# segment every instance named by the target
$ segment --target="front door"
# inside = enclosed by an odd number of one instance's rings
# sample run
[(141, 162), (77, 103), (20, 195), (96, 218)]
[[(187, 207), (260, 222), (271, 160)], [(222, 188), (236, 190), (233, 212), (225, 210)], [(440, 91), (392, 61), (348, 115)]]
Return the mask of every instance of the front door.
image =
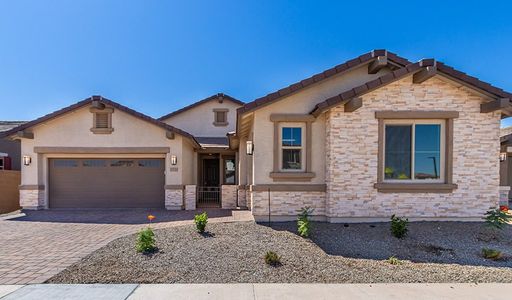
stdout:
[(203, 185), (197, 187), (197, 207), (220, 207), (221, 205), (220, 171), (219, 162), (220, 162), (219, 158), (203, 158), (202, 161), (202, 165), (201, 184)]

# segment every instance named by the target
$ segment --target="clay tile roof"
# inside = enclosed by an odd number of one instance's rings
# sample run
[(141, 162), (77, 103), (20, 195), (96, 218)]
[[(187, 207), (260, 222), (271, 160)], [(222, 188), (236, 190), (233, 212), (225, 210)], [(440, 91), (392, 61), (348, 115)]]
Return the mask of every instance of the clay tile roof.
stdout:
[(387, 56), (388, 60), (400, 67), (403, 67), (412, 63), (406, 59), (399, 56), (384, 49), (380, 49), (378, 50), (374, 50), (347, 61), (332, 68), (326, 70), (293, 84), (279, 90), (279, 91), (268, 94), (244, 105), (237, 110), (238, 114), (242, 114), (255, 109), (261, 106), (266, 105), (281, 98), (313, 84), (322, 81), (335, 75), (341, 73), (369, 62), (375, 59), (379, 56)]
[(244, 105), (245, 103), (237, 99), (225, 94), (221, 93), (216, 94), (208, 97), (198, 101), (192, 104), (177, 110), (176, 110), (157, 119), (161, 121), (189, 110), (202, 104), (207, 102), (221, 98), (223, 100), (227, 100), (239, 105)]
[(179, 134), (192, 140), (194, 144), (199, 147), (200, 146), (194, 137), (194, 136), (187, 132), (162, 122), (158, 120), (129, 108), (111, 100), (104, 98), (101, 96), (92, 96), (69, 106), (53, 112), (37, 119), (24, 123), (9, 130), (0, 133), (0, 138), (13, 135), (20, 131), (33, 127), (43, 122), (48, 121), (62, 115), (90, 104), (94, 101), (98, 101), (108, 106), (113, 107), (140, 119), (148, 122), (172, 132)]

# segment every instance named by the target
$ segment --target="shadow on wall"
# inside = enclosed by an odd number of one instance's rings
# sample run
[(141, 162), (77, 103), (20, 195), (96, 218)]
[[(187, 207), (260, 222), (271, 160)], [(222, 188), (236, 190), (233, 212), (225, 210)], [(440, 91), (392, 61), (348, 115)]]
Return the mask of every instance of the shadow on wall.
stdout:
[(163, 209), (103, 209), (99, 210), (93, 209), (59, 210), (41, 210), (37, 211), (27, 210), (22, 211), (27, 215), (10, 221), (39, 222), (70, 223), (114, 224), (148, 224), (147, 216), (152, 213), (156, 218), (151, 222), (154, 224), (176, 221), (189, 221), (193, 220), (195, 214), (206, 211), (210, 219), (215, 218), (228, 217), (232, 216), (232, 210), (212, 209), (185, 211), (186, 210), (170, 211)]
[[(390, 223), (378, 223), (338, 224), (313, 222), (311, 241), (321, 248), (326, 254), (358, 259), (385, 260), (392, 256), (402, 260), (407, 260), (415, 262), (468, 265), (481, 266), (504, 267), (512, 268), (512, 225), (507, 226), (501, 233), (497, 234), (486, 228), (482, 222), (413, 222), (409, 224), (409, 234), (403, 239), (397, 239), (390, 234)], [(492, 248), (502, 251), (507, 257), (497, 261), (490, 260), (483, 258), (481, 254), (482, 248)], [(270, 227), (279, 231), (288, 231), (297, 235), (297, 227), (295, 222), (285, 222), (281, 223), (271, 223)]]

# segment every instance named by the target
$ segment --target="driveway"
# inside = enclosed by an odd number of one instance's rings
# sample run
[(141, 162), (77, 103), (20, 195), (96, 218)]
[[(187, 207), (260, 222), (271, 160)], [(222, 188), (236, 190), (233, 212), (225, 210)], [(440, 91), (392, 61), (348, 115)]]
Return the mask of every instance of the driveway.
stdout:
[[(148, 226), (147, 215), (150, 213), (156, 216), (152, 228), (161, 228), (181, 225), (192, 224), (192, 220), (197, 211), (177, 211), (133, 209), (131, 210), (82, 210), (60, 211), (56, 210), (40, 211), (25, 211), (26, 216), (0, 221), (0, 284), (22, 284), (43, 283), (48, 279), (92, 252), (119, 237), (137, 232), (142, 227)], [(211, 222), (253, 221), (250, 211), (207, 209)]]

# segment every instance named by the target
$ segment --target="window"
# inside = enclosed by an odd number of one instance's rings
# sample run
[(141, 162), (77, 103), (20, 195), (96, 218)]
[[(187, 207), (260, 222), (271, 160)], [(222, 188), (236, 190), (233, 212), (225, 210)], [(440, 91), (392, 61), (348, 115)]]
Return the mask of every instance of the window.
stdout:
[(4, 170), (4, 158), (2, 157), (0, 157), (0, 170)]
[(112, 160), (110, 164), (111, 167), (130, 167), (134, 166), (134, 161), (132, 160)]
[(227, 109), (215, 109), (213, 110), (214, 114), (214, 120), (213, 124), (216, 126), (226, 126), (228, 125), (228, 121), (227, 116), (229, 110)]
[(93, 125), (90, 131), (96, 134), (109, 134), (113, 132), (112, 123), (112, 118), (113, 108), (105, 108), (101, 109), (95, 108), (90, 108), (90, 110), (93, 114)]
[(303, 170), (303, 151), (302, 134), (303, 132), (302, 127), (281, 127), (281, 166), (282, 170)]
[(76, 160), (61, 159), (58, 159), (54, 160), (54, 167), (61, 168), (78, 167), (78, 161)]
[(236, 163), (234, 158), (225, 158), (224, 161), (224, 183), (227, 184), (235, 184), (236, 168)]
[(386, 120), (384, 131), (384, 182), (443, 182), (444, 178), (444, 146), (445, 142), (444, 132), (445, 120)]
[(156, 168), (160, 168), (161, 166), (161, 161), (158, 159), (143, 159), (145, 160), (140, 160), (138, 161), (138, 165), (139, 167)]
[(106, 161), (101, 159), (86, 159), (88, 160), (83, 160), (83, 167), (106, 167)]

